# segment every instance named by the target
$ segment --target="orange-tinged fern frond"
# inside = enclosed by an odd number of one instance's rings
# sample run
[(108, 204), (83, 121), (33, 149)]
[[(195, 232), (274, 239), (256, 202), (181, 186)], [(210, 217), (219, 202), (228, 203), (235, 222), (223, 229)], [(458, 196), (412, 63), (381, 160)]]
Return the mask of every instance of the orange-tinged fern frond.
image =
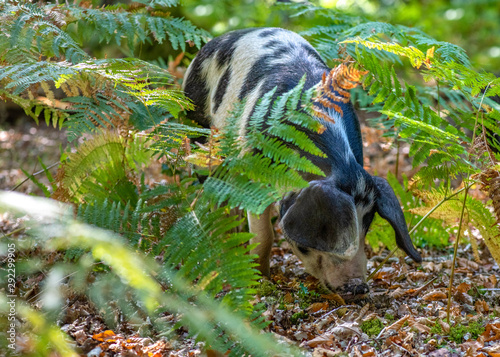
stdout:
[(497, 221), (497, 224), (500, 224), (500, 171), (499, 169), (500, 163), (495, 160), (495, 157), (484, 136), (482, 135), (476, 138), (470, 150), (471, 154), (477, 157), (483, 157), (487, 156), (490, 161), (486, 160), (481, 163), (482, 170), (480, 173), (473, 175), (473, 178), (479, 181), (481, 186), (481, 190), (487, 193), (491, 199)]
[[(317, 96), (313, 99), (315, 103), (317, 103), (326, 108), (330, 108), (343, 115), (343, 112), (341, 108), (336, 102), (348, 103), (350, 100), (350, 95), (349, 90), (354, 88), (360, 84), (360, 80), (362, 76), (368, 73), (367, 71), (361, 71), (355, 67), (352, 63), (349, 63), (349, 58), (348, 58), (330, 71), (328, 74), (324, 73), (321, 83), (318, 87)], [(316, 105), (313, 109), (315, 115), (329, 122), (334, 122), (333, 118), (323, 109)]]

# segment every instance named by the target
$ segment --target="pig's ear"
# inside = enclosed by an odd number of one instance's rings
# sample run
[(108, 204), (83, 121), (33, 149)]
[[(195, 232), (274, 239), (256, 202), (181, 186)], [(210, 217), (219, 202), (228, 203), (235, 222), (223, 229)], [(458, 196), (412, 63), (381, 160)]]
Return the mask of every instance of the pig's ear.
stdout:
[(358, 227), (357, 216), (353, 198), (347, 194), (339, 190), (330, 182), (312, 181), (310, 186), (302, 190), (298, 195), (294, 194), (287, 197), (281, 202), (281, 220), (284, 233), (286, 237), (301, 246), (335, 254), (341, 259), (351, 259), (359, 248)]
[(373, 177), (373, 180), (378, 190), (378, 196), (375, 203), (376, 210), (380, 216), (389, 222), (395, 231), (397, 245), (405, 252), (416, 262), (421, 262), (422, 259), (419, 253), (414, 247), (408, 232), (404, 215), (399, 202), (392, 188), (385, 179), (378, 177)]

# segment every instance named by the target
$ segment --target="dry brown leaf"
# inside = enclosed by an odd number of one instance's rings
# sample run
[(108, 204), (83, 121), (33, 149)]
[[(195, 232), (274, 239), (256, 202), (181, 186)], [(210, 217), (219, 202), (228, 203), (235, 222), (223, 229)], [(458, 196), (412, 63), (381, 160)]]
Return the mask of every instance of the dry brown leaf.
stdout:
[(429, 274), (425, 272), (419, 271), (412, 271), (407, 274), (407, 276), (410, 280), (415, 281), (424, 280), (428, 278), (429, 276)]
[(472, 296), (466, 293), (462, 293), (458, 292), (454, 294), (454, 300), (460, 303), (464, 303), (470, 305), (474, 304), (474, 300)]
[(484, 341), (487, 342), (500, 340), (500, 323), (490, 323), (485, 326), (485, 330), (481, 336), (484, 337)]
[(445, 333), (447, 333), (450, 331), (450, 327), (449, 324), (442, 320), (438, 320), (438, 322), (440, 325), (442, 329)]
[(425, 301), (436, 301), (443, 300), (447, 298), (447, 294), (443, 292), (438, 290), (434, 290), (424, 295), (422, 298)]
[(368, 311), (370, 307), (370, 305), (371, 304), (367, 303), (361, 309), (358, 314), (358, 317), (356, 319), (358, 322), (363, 319), (363, 318), (366, 314)]
[(353, 337), (353, 335), (362, 336), (362, 332), (357, 323), (353, 322), (345, 322), (343, 323), (335, 326), (330, 330), (335, 336), (336, 337), (341, 340), (343, 339), (347, 339)]
[(442, 271), (443, 267), (444, 264), (442, 263), (426, 262), (422, 264), (422, 265), (425, 271), (430, 272), (437, 272)]
[(470, 357), (476, 357), (477, 355), (478, 350), (484, 347), (484, 344), (481, 343), (477, 341), (471, 340), (460, 344), (461, 349), (465, 352), (465, 356)]
[(328, 302), (317, 302), (312, 304), (308, 307), (308, 311), (311, 313), (315, 313), (322, 310), (325, 311), (327, 311), (329, 306)]
[[(426, 333), (427, 335), (430, 331), (430, 327), (426, 326), (428, 325), (423, 324), (418, 321), (412, 316), (407, 319), (408, 323), (409, 326), (416, 329), (417, 330), (421, 333)], [(408, 337), (407, 335), (407, 339), (409, 339)]]
[(488, 347), (483, 347), (481, 350), (487, 353), (488, 353), (489, 356), (496, 357), (500, 357), (500, 344), (496, 344), (496, 345)]
[(362, 353), (361, 352), (359, 349), (359, 347), (355, 345), (352, 349), (351, 351), (354, 355), (356, 357), (363, 357)]
[(377, 353), (374, 347), (364, 344), (361, 347), (362, 357), (368, 357), (377, 356)]
[(490, 310), (489, 306), (487, 302), (483, 300), (477, 300), (475, 303), (475, 308), (476, 312), (481, 313), (488, 313)]
[(101, 342), (107, 341), (108, 342), (114, 341), (117, 339), (115, 338), (116, 334), (111, 330), (107, 330), (103, 332), (98, 334), (95, 334), (91, 337), (94, 339)]
[(456, 289), (457, 292), (463, 293), (467, 293), (471, 288), (471, 284), (467, 283), (464, 282), (464, 283), (459, 284)]
[(318, 336), (313, 339), (306, 342), (304, 343), (308, 346), (312, 348), (315, 348), (319, 346), (324, 346), (328, 347), (333, 345), (335, 338), (336, 337), (332, 334), (330, 333), (326, 333), (319, 336)]
[(394, 335), (389, 337), (385, 340), (385, 344), (388, 346), (391, 346), (392, 344), (399, 345), (402, 341), (400, 336), (398, 335)]
[[(406, 295), (409, 291), (409, 290), (403, 290), (402, 288), (398, 287), (398, 288), (392, 291), (389, 295), (393, 298), (397, 299), (402, 297)], [(414, 290), (415, 289), (410, 289), (410, 290)]]
[(493, 274), (489, 276), (489, 279), (493, 286), (493, 288), (495, 288), (497, 284), (498, 281), (495, 275), (494, 276)]
[(170, 350), (172, 347), (170, 344), (165, 342), (161, 340), (160, 340), (155, 343), (151, 345), (143, 347), (143, 352), (147, 354), (148, 357), (159, 357), (164, 356), (166, 351)]
[(293, 338), (294, 336), (295, 340), (300, 341), (308, 340), (311, 336), (309, 336), (309, 335), (306, 331), (300, 330), (293, 334)]
[(386, 330), (390, 330), (399, 331), (404, 324), (410, 317), (410, 315), (406, 315), (404, 316), (392, 324), (387, 327), (386, 326)]
[(374, 281), (380, 280), (386, 282), (387, 282), (396, 276), (397, 276), (397, 271), (392, 267), (385, 267), (381, 269), (372, 277)]
[(291, 293), (289, 292), (287, 292), (284, 297), (284, 302), (289, 303), (293, 303), (294, 301), (294, 299)]
[(479, 270), (479, 264), (473, 261), (463, 258), (458, 258), (458, 265), (463, 268), (470, 269), (470, 270), (475, 271)]
[(335, 357), (342, 353), (343, 351), (337, 347), (336, 346), (334, 350), (329, 349), (321, 348), (323, 347), (319, 347), (315, 349), (314, 348), (312, 355), (312, 357)]
[(322, 294), (321, 296), (322, 298), (330, 300), (336, 302), (339, 306), (346, 305), (346, 304), (343, 298), (339, 295), (335, 293), (330, 293), (332, 294)]

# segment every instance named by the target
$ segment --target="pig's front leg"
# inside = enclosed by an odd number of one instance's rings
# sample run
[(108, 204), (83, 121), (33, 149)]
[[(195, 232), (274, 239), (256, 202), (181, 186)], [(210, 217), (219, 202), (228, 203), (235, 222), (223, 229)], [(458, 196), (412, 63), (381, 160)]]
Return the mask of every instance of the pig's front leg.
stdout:
[(256, 268), (261, 272), (263, 276), (270, 277), (270, 255), (272, 246), (274, 239), (274, 231), (271, 222), (271, 209), (272, 205), (269, 205), (261, 215), (255, 215), (248, 212), (249, 231), (257, 235), (249, 241), (251, 244), (258, 243), (258, 246), (251, 251), (251, 254), (258, 254), (257, 263), (260, 265)]

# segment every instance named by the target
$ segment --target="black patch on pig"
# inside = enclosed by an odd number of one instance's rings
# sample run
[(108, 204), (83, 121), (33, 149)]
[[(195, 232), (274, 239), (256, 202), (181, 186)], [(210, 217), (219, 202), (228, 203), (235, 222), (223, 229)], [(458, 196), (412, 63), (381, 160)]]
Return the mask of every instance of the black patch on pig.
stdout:
[(213, 99), (214, 105), (212, 114), (216, 113), (220, 105), (227, 90), (228, 85), (231, 77), (231, 70), (229, 66), (219, 80), (215, 94)]
[[(310, 186), (302, 190), (296, 197), (286, 198), (282, 201), (282, 205), (288, 207), (282, 218), (282, 224), (284, 232), (286, 238), (301, 246), (327, 252), (336, 252), (341, 254), (350, 247), (354, 239), (358, 239), (355, 207), (353, 198), (344, 192), (340, 191), (329, 181), (324, 180), (322, 181), (313, 181)], [(293, 203), (286, 202), (293, 198)]]

